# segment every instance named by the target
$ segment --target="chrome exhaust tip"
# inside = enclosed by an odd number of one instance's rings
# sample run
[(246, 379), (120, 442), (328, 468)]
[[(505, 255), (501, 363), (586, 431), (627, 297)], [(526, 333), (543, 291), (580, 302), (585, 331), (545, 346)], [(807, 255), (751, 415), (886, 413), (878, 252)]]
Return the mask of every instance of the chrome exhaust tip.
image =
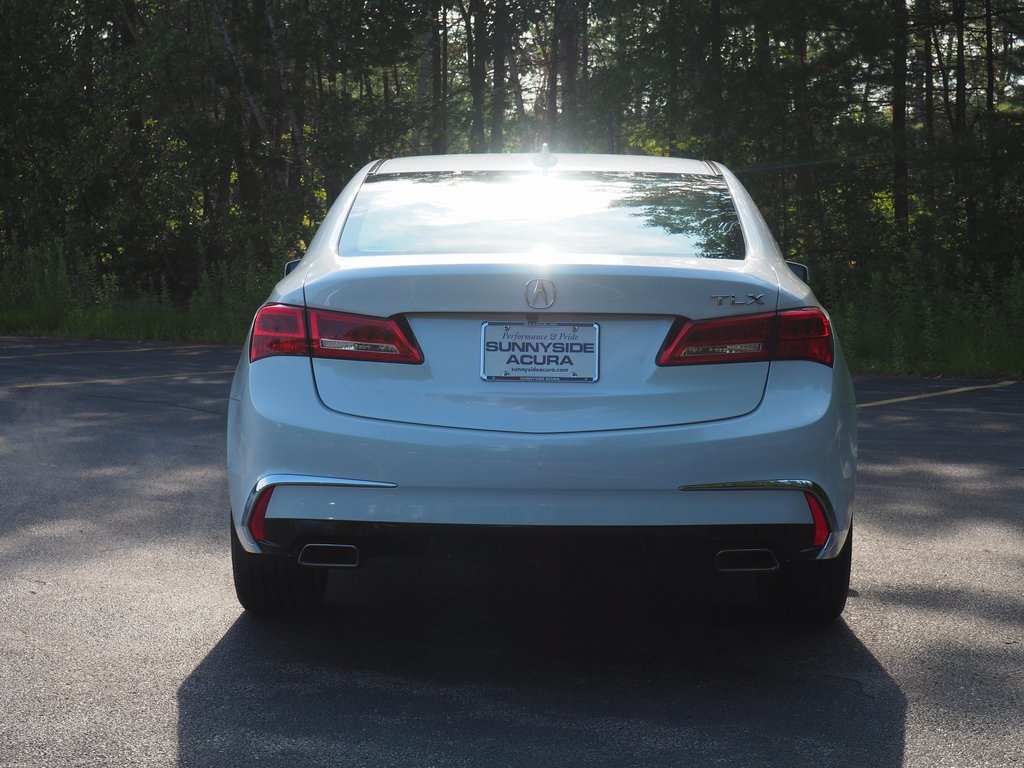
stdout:
[(780, 566), (779, 561), (772, 550), (761, 548), (752, 548), (750, 549), (732, 549), (720, 550), (715, 557), (715, 566), (718, 571), (727, 572), (768, 572), (777, 571)]
[(353, 568), (359, 566), (360, 562), (359, 550), (355, 545), (309, 544), (301, 550), (298, 560), (300, 565), (315, 567), (338, 568)]

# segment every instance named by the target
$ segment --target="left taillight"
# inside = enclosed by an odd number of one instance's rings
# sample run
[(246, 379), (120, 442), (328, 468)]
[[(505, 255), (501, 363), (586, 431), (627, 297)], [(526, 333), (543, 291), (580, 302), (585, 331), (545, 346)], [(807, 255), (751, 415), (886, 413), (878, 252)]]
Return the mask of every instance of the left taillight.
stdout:
[(305, 356), (309, 354), (309, 347), (304, 310), (298, 307), (282, 305), (265, 305), (257, 312), (253, 327), (250, 344), (250, 363), (260, 359), (278, 355)]
[(423, 361), (423, 356), (407, 323), (401, 318), (380, 318), (322, 310), (311, 310), (285, 305), (266, 305), (259, 310), (255, 318), (250, 348), (250, 363), (273, 355), (297, 355), (323, 358), (418, 364)]
[(309, 315), (312, 353), (314, 357), (414, 364), (423, 362), (423, 356), (413, 337), (412, 332), (403, 318), (380, 318), (310, 309)]
[(679, 321), (670, 332), (657, 358), (658, 366), (670, 366), (781, 360), (806, 360), (832, 366), (834, 358), (834, 341), (830, 324), (825, 314), (818, 308), (805, 308), (778, 312), (694, 321), (690, 320)]

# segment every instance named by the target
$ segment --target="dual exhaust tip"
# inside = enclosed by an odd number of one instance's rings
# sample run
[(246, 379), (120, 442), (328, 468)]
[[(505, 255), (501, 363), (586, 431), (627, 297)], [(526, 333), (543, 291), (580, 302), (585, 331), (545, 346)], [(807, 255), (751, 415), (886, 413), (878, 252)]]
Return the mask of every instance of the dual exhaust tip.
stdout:
[(715, 566), (718, 571), (725, 572), (770, 572), (777, 571), (780, 566), (778, 559), (772, 550), (764, 548), (745, 548), (743, 549), (728, 549), (717, 551), (715, 558)]
[[(722, 572), (768, 572), (777, 571), (780, 566), (778, 559), (772, 550), (765, 548), (745, 548), (741, 549), (722, 549), (715, 554), (715, 568)], [(348, 544), (308, 544), (301, 550), (298, 561), (301, 565), (314, 567), (337, 568), (354, 568), (360, 566), (360, 553), (358, 547)]]
[(337, 568), (352, 568), (360, 566), (360, 555), (359, 550), (355, 545), (309, 544), (302, 548), (298, 560), (300, 565), (316, 567)]

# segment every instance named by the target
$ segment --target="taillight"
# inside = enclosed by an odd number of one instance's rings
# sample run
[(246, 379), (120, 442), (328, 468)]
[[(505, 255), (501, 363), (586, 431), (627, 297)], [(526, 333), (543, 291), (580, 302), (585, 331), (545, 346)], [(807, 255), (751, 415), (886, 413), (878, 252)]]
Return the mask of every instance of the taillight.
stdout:
[(305, 324), (305, 314), (303, 308), (281, 305), (267, 305), (258, 310), (254, 323), (250, 345), (250, 362), (274, 355), (309, 355), (309, 348)]
[(833, 366), (833, 341), (830, 324), (823, 312), (815, 307), (771, 313), (693, 321), (682, 321), (674, 326), (657, 358), (657, 365), (664, 366), (779, 360), (808, 360)]
[(310, 310), (309, 315), (313, 357), (319, 357), (417, 364), (422, 362), (423, 356), (413, 339), (411, 331), (403, 320), (392, 318), (378, 318), (315, 310)]
[(756, 315), (697, 321), (687, 321), (679, 328), (674, 340), (664, 346), (657, 360), (658, 366), (759, 361), (769, 359), (774, 318), (773, 314)]
[(780, 360), (807, 360), (824, 364), (831, 367), (834, 359), (834, 341), (829, 321), (821, 310), (813, 308), (783, 311), (778, 314), (778, 338), (774, 358)]
[(418, 364), (423, 361), (423, 357), (407, 324), (400, 318), (378, 318), (321, 310), (311, 310), (285, 305), (267, 305), (258, 310), (254, 324), (250, 347), (250, 362), (276, 355), (310, 356), (314, 357)]

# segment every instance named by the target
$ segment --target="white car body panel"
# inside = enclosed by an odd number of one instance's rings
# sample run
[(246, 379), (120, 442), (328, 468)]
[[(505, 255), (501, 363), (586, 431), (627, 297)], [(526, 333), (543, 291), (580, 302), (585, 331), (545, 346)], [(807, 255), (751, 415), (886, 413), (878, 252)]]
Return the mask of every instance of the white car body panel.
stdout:
[[(408, 319), (426, 358), (423, 366), (367, 366), (362, 361), (314, 360), (314, 371), (319, 397), (327, 407), (347, 414), (441, 426), (530, 432), (593, 431), (709, 421), (749, 413), (760, 401), (768, 371), (767, 362), (714, 367), (658, 368), (652, 364), (676, 316), (684, 314), (691, 318), (752, 313), (749, 305), (718, 305), (711, 296), (758, 296), (757, 310), (773, 310), (779, 302), (774, 272), (761, 263), (759, 271), (746, 262), (717, 261), (701, 270), (692, 259), (672, 265), (644, 263), (638, 266), (594, 258), (543, 265), (453, 260), (434, 257), (415, 263), (373, 258), (348, 260), (357, 266), (343, 265), (327, 279), (307, 282), (306, 299), (310, 306), (386, 316), (401, 313)], [(546, 323), (596, 323), (600, 330), (600, 383), (484, 382), (475, 373), (480, 367), (480, 329), (484, 322), (522, 323), (528, 319)], [(524, 313), (524, 285), (538, 276), (549, 279), (558, 287), (557, 312)]]
[[(308, 519), (483, 525), (618, 525), (641, 526), (811, 522), (802, 495), (791, 491), (732, 490), (685, 492), (680, 487), (764, 480), (807, 480), (822, 488), (832, 501), (840, 532), (848, 530), (855, 478), (855, 408), (851, 390), (842, 401), (832, 397), (834, 371), (812, 362), (774, 363), (762, 404), (747, 416), (687, 426), (544, 435), (430, 427), (347, 416), (328, 411), (315, 399), (306, 359), (268, 358), (258, 380), (243, 376), (242, 388), (230, 402), (229, 472), (231, 504), (244, 543), (241, 515), (256, 482), (270, 475), (304, 476), (395, 485), (391, 489), (323, 486), (318, 483), (283, 487), (271, 502), (267, 518), (301, 515)], [(832, 554), (841, 548), (845, 535), (838, 535), (829, 547)], [(306, 389), (295, 391), (295, 383), (304, 380)]]
[[(547, 433), (586, 432), (654, 427), (716, 420), (742, 415), (756, 408), (762, 397), (769, 366), (766, 362), (735, 364), (727, 382), (706, 367), (684, 371), (650, 365), (672, 324), (671, 318), (639, 316), (627, 320), (598, 316), (571, 316), (573, 321), (595, 322), (601, 329), (600, 379), (596, 382), (483, 381), (480, 376), (480, 320), (433, 315), (408, 318), (428, 362), (421, 366), (393, 366), (383, 374), (355, 361), (315, 360), (313, 366), (319, 398), (325, 406), (340, 413), (408, 423), (503, 432)], [(486, 317), (501, 322), (505, 316), (496, 312)]]

